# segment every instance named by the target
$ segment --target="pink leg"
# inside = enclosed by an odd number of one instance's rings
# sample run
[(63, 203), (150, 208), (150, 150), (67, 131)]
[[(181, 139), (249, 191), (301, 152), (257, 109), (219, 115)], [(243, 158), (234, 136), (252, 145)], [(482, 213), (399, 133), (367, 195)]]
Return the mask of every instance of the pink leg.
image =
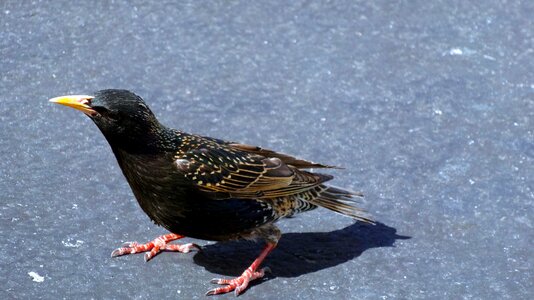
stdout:
[(227, 293), (233, 290), (236, 296), (246, 289), (250, 281), (260, 278), (264, 276), (266, 272), (270, 271), (268, 267), (257, 270), (267, 255), (276, 247), (276, 243), (268, 243), (257, 259), (243, 272), (241, 276), (233, 279), (214, 279), (210, 282), (226, 286), (217, 288), (211, 290), (206, 293), (207, 296), (219, 294)]
[(175, 251), (185, 253), (189, 252), (191, 249), (195, 249), (200, 250), (200, 248), (197, 244), (190, 243), (182, 245), (178, 244), (168, 244), (169, 242), (183, 238), (184, 236), (179, 235), (171, 233), (164, 235), (158, 237), (152, 241), (144, 244), (139, 244), (136, 242), (128, 242), (122, 245), (124, 246), (117, 249), (112, 252), (111, 257), (114, 257), (128, 254), (132, 254), (142, 252), (147, 252), (145, 255), (145, 261), (149, 261), (151, 259), (160, 252), (164, 250), (169, 251)]

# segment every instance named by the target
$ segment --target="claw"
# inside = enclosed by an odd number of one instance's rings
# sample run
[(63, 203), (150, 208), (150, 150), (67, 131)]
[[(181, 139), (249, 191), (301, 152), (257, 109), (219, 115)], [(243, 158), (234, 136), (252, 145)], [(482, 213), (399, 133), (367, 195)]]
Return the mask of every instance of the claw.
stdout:
[(123, 247), (130, 247), (137, 246), (138, 244), (137, 242), (133, 241), (127, 241), (129, 242), (125, 242), (120, 246)]
[(176, 244), (167, 244), (170, 242), (179, 239), (183, 238), (183, 236), (175, 234), (166, 234), (168, 235), (163, 235), (149, 242), (144, 244), (140, 244), (136, 242), (127, 242), (123, 243), (121, 248), (116, 249), (111, 253), (111, 257), (115, 257), (128, 254), (132, 254), (142, 252), (147, 252), (144, 256), (145, 261), (148, 261), (154, 257), (163, 250), (171, 251), (175, 251), (185, 253), (189, 252), (193, 249), (197, 249), (200, 250), (200, 248), (197, 244), (190, 243), (182, 245)]
[(233, 291), (237, 297), (242, 292), (247, 288), (250, 281), (260, 278), (264, 277), (266, 272), (271, 272), (271, 268), (265, 267), (258, 270), (257, 269), (266, 256), (272, 251), (277, 244), (268, 244), (266, 248), (262, 252), (258, 258), (252, 263), (250, 267), (245, 270), (242, 275), (236, 278), (232, 279), (221, 279), (215, 278), (210, 281), (214, 284), (224, 285), (224, 286), (210, 290), (205, 294), (208, 296), (226, 293)]
[(113, 252), (112, 250), (111, 257), (116, 257), (121, 255), (120, 253), (120, 249), (115, 249)]

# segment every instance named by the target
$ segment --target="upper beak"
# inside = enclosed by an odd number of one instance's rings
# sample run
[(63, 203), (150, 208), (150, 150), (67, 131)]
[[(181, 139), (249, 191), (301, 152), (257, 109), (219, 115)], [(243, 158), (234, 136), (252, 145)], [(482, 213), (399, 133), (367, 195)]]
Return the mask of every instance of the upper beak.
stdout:
[(62, 96), (53, 98), (48, 101), (60, 104), (74, 108), (83, 112), (89, 115), (93, 115), (97, 112), (90, 107), (90, 102), (95, 96), (83, 95), (68, 95), (66, 96)]

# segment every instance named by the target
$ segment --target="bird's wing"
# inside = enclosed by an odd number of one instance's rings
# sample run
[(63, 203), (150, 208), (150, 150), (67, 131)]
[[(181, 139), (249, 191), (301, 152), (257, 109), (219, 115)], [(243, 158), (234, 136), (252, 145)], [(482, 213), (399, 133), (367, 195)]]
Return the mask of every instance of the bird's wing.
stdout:
[[(227, 193), (236, 197), (252, 197), (256, 198), (269, 197), (279, 197), (291, 195), (307, 190), (332, 178), (331, 176), (311, 173), (299, 170), (296, 166), (285, 164), (282, 158), (274, 156), (267, 156), (245, 151), (235, 147), (216, 144), (206, 143), (206, 145), (181, 153), (175, 157), (175, 164), (193, 184), (203, 191)], [(268, 150), (262, 154), (275, 153)]]
[(299, 169), (320, 168), (339, 168), (339, 167), (327, 165), (322, 164), (304, 160), (285, 154), (276, 152), (272, 150), (263, 148), (256, 146), (232, 142), (227, 144), (231, 148), (235, 149), (249, 153), (260, 155), (266, 157), (274, 157), (279, 158), (283, 162), (288, 165), (294, 166)]

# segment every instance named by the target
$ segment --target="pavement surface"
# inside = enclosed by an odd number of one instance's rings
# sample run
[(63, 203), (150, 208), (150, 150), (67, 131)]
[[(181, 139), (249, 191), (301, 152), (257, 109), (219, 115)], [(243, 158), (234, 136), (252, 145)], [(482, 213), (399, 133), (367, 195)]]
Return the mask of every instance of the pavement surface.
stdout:
[[(166, 232), (151, 223), (138, 206), (106, 142), (91, 121), (78, 112), (46, 102), (57, 95), (87, 93), (106, 88), (127, 88), (143, 96), (163, 123), (186, 131), (262, 146), (323, 163), (344, 166), (345, 170), (333, 170), (334, 184), (365, 192), (364, 206), (380, 223), (370, 227), (321, 209), (278, 222), (284, 233), (279, 246), (265, 262), (273, 271), (266, 279), (253, 284), (240, 299), (534, 299), (534, 1), (301, 1), (193, 1), (179, 2), (111, 1), (3, 1), (0, 5), (0, 257), (0, 298), (5, 299), (204, 299), (211, 278), (239, 275), (264, 246), (250, 242), (217, 243), (190, 239), (204, 246), (202, 251), (188, 254), (163, 253), (146, 264), (141, 254), (110, 259), (110, 252), (124, 241), (146, 241)], [(216, 298), (232, 299), (233, 293)]]

